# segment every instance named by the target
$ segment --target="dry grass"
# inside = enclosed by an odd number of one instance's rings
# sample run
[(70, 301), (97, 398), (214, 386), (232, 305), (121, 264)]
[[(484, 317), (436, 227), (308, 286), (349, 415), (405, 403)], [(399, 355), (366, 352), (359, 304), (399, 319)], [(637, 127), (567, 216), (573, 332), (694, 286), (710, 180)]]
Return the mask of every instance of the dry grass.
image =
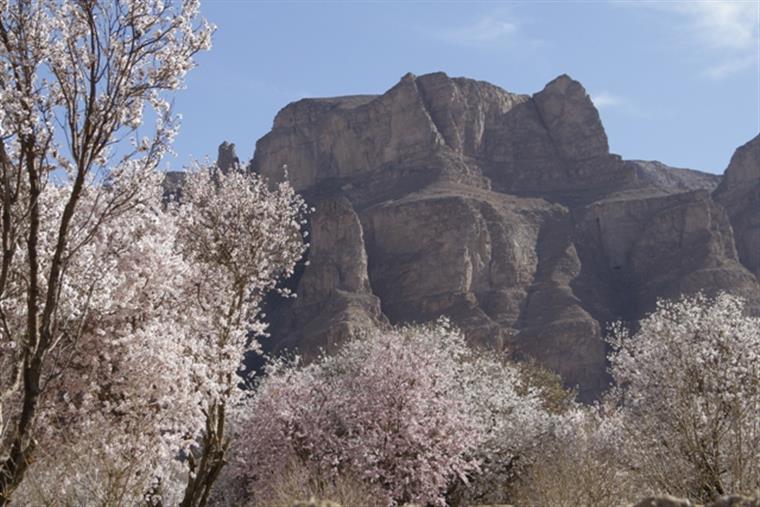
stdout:
[(642, 489), (636, 486), (632, 477), (622, 472), (613, 450), (584, 447), (575, 445), (565, 446), (555, 442), (548, 445), (540, 452), (534, 464), (529, 467), (515, 486), (512, 502), (522, 507), (563, 507), (570, 506), (601, 507), (624, 506), (642, 495)]
[(332, 477), (328, 477), (314, 466), (301, 463), (293, 463), (282, 475), (272, 483), (266, 494), (256, 500), (254, 505), (264, 507), (290, 507), (296, 503), (309, 501), (314, 499), (327, 500), (343, 506), (385, 507), (379, 497), (377, 488), (351, 475), (340, 475)]

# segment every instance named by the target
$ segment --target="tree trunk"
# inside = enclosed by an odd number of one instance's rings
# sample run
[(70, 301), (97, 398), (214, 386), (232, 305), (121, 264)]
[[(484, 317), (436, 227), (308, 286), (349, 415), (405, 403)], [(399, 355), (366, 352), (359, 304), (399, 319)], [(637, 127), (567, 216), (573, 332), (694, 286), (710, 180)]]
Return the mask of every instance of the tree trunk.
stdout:
[(198, 456), (191, 454), (188, 460), (190, 471), (184, 497), (179, 507), (206, 507), (213, 485), (226, 462), (226, 455), (229, 444), (229, 440), (224, 437), (225, 423), (225, 408), (224, 403), (212, 405), (206, 416), (206, 429)]

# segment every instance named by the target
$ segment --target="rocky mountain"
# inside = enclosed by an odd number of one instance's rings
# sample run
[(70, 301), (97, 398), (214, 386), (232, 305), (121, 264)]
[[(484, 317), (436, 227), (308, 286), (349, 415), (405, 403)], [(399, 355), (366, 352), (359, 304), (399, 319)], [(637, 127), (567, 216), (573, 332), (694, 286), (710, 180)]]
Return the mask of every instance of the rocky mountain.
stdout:
[[(355, 331), (373, 325), (429, 320), (446, 314), (463, 329), (474, 344), (512, 351), (516, 358), (530, 356), (561, 374), (567, 384), (579, 387), (581, 399), (593, 399), (606, 387), (604, 329), (610, 320), (635, 320), (654, 307), (656, 299), (697, 291), (729, 291), (749, 297), (754, 309), (760, 309), (760, 205), (760, 142), (757, 138), (738, 150), (717, 190), (718, 177), (684, 169), (673, 169), (657, 162), (625, 161), (610, 152), (599, 114), (581, 84), (563, 74), (534, 95), (513, 94), (488, 83), (436, 73), (417, 77), (409, 73), (384, 94), (301, 100), (285, 107), (275, 118), (272, 131), (259, 140), (250, 167), (275, 182), (287, 177), (311, 205), (309, 262), (293, 282), (299, 297), (273, 303), (270, 345), (275, 349), (298, 348), (308, 355), (323, 347), (329, 349)], [(228, 145), (224, 147), (225, 160), (236, 160)]]

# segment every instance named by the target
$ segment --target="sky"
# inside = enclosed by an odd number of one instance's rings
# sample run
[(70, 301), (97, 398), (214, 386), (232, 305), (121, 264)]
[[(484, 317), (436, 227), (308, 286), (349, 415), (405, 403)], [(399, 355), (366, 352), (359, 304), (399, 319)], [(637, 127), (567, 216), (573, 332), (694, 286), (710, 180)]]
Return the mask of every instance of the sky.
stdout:
[(760, 0), (685, 2), (521, 1), (500, 2), (406, 1), (310, 1), (204, 0), (202, 14), (217, 27), (212, 50), (199, 55), (184, 89), (175, 97), (175, 110), (183, 115), (182, 128), (174, 147), (179, 156), (168, 161), (171, 169), (180, 169), (192, 160), (215, 159), (217, 147), (224, 139), (235, 143), (241, 160), (252, 157), (256, 141), (270, 130), (275, 114), (290, 102), (306, 97), (384, 93), (408, 71), (418, 75), (436, 71), (487, 81), (512, 92), (533, 94), (563, 72), (581, 82), (599, 109), (612, 152), (629, 159), (658, 160), (672, 166), (722, 173), (736, 148), (760, 133)]

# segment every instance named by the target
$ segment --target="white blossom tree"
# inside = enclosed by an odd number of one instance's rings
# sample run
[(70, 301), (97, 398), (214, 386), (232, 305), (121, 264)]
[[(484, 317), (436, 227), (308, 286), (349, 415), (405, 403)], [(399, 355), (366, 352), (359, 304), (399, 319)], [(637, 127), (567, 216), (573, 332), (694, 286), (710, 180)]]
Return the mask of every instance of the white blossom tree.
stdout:
[(611, 357), (611, 373), (617, 385), (611, 398), (619, 406), (628, 465), (653, 490), (707, 501), (728, 493), (751, 493), (760, 488), (760, 337), (760, 319), (744, 315), (744, 301), (731, 295), (722, 294), (712, 299), (700, 294), (675, 302), (660, 302), (653, 313), (641, 321), (639, 330), (632, 335), (620, 325), (615, 327), (611, 340), (615, 350)]
[[(266, 326), (260, 317), (261, 304), (266, 293), (276, 288), (279, 280), (290, 276), (305, 250), (302, 228), (307, 209), (304, 202), (286, 182), (271, 191), (265, 182), (254, 175), (233, 171), (226, 173), (200, 170), (188, 176), (182, 188), (182, 202), (172, 210), (177, 218), (179, 251), (194, 270), (190, 292), (186, 295), (192, 316), (186, 322), (194, 361), (203, 367), (193, 371), (191, 378), (202, 397), (201, 408), (205, 418), (205, 427), (199, 447), (188, 455), (190, 476), (181, 507), (206, 505), (213, 485), (226, 461), (230, 442), (226, 430), (228, 409), (238, 407), (242, 391), (237, 387), (240, 380), (237, 374), (243, 353), (250, 349), (258, 349), (258, 341), (249, 337), (263, 334)], [(288, 295), (286, 289), (279, 289), (281, 293)]]
[[(261, 333), (264, 327), (257, 312), (263, 296), (281, 276), (288, 276), (305, 247), (300, 234), (303, 203), (286, 184), (272, 191), (255, 175), (234, 174), (211, 177), (206, 169), (186, 175), (186, 204), (163, 209), (160, 175), (147, 171), (140, 185), (141, 200), (107, 223), (71, 259), (60, 310), (71, 327), (51, 351), (54, 358), (43, 373), (47, 385), (40, 396), (36, 450), (16, 497), (26, 504), (63, 505), (77, 504), (132, 505), (142, 502), (167, 505), (204, 505), (217, 474), (225, 461), (229, 442), (224, 433), (226, 403), (233, 403), (240, 394), (235, 373), (245, 351), (258, 345), (247, 333)], [(43, 224), (52, 228), (63, 201), (57, 197), (67, 189), (50, 186), (45, 196)], [(119, 191), (113, 183), (106, 189), (86, 187), (83, 200)], [(179, 451), (189, 457), (183, 463), (176, 459)]]
[[(0, 505), (4, 505), (23, 477), (36, 448), (40, 400), (51, 379), (57, 377), (55, 351), (65, 340), (76, 339), (90, 302), (86, 291), (77, 298), (68, 293), (74, 260), (114, 218), (139, 203), (140, 182), (164, 154), (177, 129), (163, 92), (177, 89), (193, 64), (192, 55), (210, 46), (211, 26), (198, 19), (198, 2), (177, 3), (145, 0), (114, 2), (54, 0), (4, 0), (0, 4), (0, 196), (2, 203), (2, 265), (0, 269), (0, 316), (5, 366), (0, 374), (2, 425), (0, 444)], [(146, 104), (155, 109), (155, 127), (150, 137), (136, 136)], [(55, 210), (44, 210), (46, 192), (57, 193)], [(96, 190), (87, 189), (95, 179), (104, 178), (107, 167), (109, 183)], [(122, 138), (132, 139), (131, 149), (115, 150)], [(57, 190), (50, 189), (55, 177), (64, 180)]]
[[(8, 504), (15, 492), (22, 503), (58, 505), (85, 504), (117, 505), (156, 504), (204, 505), (228, 446), (223, 427), (227, 402), (237, 396), (235, 373), (247, 343), (246, 334), (264, 329), (257, 316), (261, 299), (281, 275), (287, 276), (305, 247), (300, 234), (303, 204), (286, 185), (271, 191), (253, 175), (195, 172), (187, 177), (185, 206), (165, 208), (157, 165), (168, 149), (179, 125), (169, 106), (170, 93), (180, 88), (197, 52), (209, 48), (213, 28), (200, 17), (198, 0), (0, 0), (0, 187), (2, 251), (0, 270), (0, 506)], [(183, 451), (189, 460), (176, 459)]]
[[(187, 351), (190, 341), (184, 322), (185, 295), (191, 287), (191, 266), (175, 250), (176, 227), (161, 211), (161, 188), (157, 173), (146, 173), (138, 192), (123, 211), (103, 222), (90, 240), (83, 241), (79, 233), (70, 235), (79, 245), (68, 260), (59, 303), (58, 340), (50, 347), (41, 368), (41, 388), (36, 401), (36, 425), (33, 429), (34, 448), (27, 451), (25, 473), (13, 498), (27, 505), (135, 505), (151, 489), (153, 481), (182, 476), (176, 456), (203, 424), (199, 395), (187, 372), (200, 365)], [(48, 185), (40, 203), (44, 238), (56, 238), (55, 227), (65, 202), (59, 196), (69, 190)], [(107, 189), (86, 187), (81, 198), (83, 209), (95, 206), (91, 201), (119, 192), (116, 182)], [(15, 421), (14, 411), (27, 395), (20, 389), (6, 400), (10, 412), (9, 429)], [(3, 356), (3, 368), (18, 368), (19, 345), (13, 342), (3, 344), (17, 354)], [(89, 215), (75, 214), (72, 231), (87, 231), (80, 220)], [(50, 244), (39, 252), (49, 259)], [(23, 305), (17, 315), (23, 323)]]

